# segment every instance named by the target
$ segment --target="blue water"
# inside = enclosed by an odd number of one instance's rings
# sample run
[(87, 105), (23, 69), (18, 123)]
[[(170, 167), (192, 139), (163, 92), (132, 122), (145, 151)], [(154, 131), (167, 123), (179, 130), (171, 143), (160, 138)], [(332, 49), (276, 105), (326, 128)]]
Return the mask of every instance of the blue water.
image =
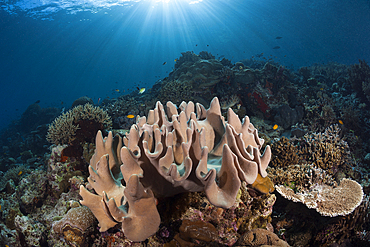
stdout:
[[(50, 107), (69, 108), (74, 99), (85, 95), (91, 97), (96, 104), (99, 98), (114, 97), (140, 87), (151, 87), (155, 81), (168, 75), (174, 64), (174, 59), (180, 57), (181, 53), (190, 50), (198, 53), (204, 50), (210, 52), (217, 57), (223, 56), (235, 62), (261, 53), (292, 69), (317, 63), (326, 63), (330, 61), (347, 64), (357, 63), (359, 58), (370, 62), (370, 4), (368, 0), (351, 0), (347, 1), (329, 0), (207, 0), (199, 1), (181, 0), (159, 1), (140, 0), (134, 1), (68, 1), (18, 1), (0, 0), (0, 78), (1, 82), (0, 99), (0, 129), (6, 126), (13, 120), (19, 118), (27, 107), (39, 99), (41, 107)], [(278, 45), (280, 49), (272, 49)]]

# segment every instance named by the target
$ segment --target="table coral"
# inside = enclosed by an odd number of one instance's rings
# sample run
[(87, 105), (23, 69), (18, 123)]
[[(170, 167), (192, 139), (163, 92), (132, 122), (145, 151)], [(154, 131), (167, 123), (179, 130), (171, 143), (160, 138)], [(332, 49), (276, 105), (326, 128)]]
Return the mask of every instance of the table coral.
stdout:
[[(252, 184), (259, 174), (263, 177), (267, 177), (266, 168), (270, 160), (271, 148), (267, 146), (263, 155), (259, 153), (265, 140), (258, 138), (258, 132), (250, 122), (247, 116), (242, 121), (230, 108), (227, 113), (227, 123), (222, 115), (218, 99), (214, 98), (210, 105), (210, 109), (206, 110), (203, 105), (183, 102), (178, 108), (170, 102), (167, 103), (167, 116), (162, 104), (158, 101), (155, 109), (150, 111), (148, 117), (138, 118), (137, 124), (133, 125), (124, 141), (124, 147), (119, 136), (114, 137), (111, 132), (105, 140), (99, 131), (96, 140), (96, 152), (90, 162), (88, 183), (87, 188), (94, 189), (96, 194), (90, 192), (82, 185), (79, 192), (82, 197), (81, 204), (89, 207), (99, 221), (100, 231), (105, 231), (121, 222), (123, 231), (126, 237), (133, 241), (143, 241), (158, 230), (160, 219), (156, 206), (157, 197), (167, 197), (186, 192), (204, 191), (210, 202), (216, 206), (226, 208), (231, 207), (234, 203), (242, 182)], [(125, 183), (121, 183), (122, 177)]]
[(284, 197), (295, 202), (301, 202), (305, 204), (308, 208), (313, 208), (323, 216), (327, 216), (334, 217), (339, 215), (343, 216), (351, 213), (362, 203), (364, 192), (363, 194), (362, 186), (355, 181), (350, 179), (342, 179), (338, 186), (318, 185), (316, 184), (310, 187), (310, 189), (302, 192), (303, 193), (296, 193), (290, 188), (282, 185), (276, 186), (276, 190)]

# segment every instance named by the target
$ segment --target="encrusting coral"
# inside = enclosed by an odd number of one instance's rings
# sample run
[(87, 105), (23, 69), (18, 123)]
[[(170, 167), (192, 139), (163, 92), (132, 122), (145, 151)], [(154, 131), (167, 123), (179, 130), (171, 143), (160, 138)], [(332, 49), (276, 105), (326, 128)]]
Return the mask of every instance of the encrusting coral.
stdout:
[(250, 231), (244, 234), (233, 246), (237, 247), (240, 246), (263, 246), (288, 247), (289, 245), (288, 243), (280, 239), (277, 235), (272, 232), (265, 229), (258, 228)]
[(94, 217), (91, 212), (87, 207), (79, 206), (77, 202), (74, 206), (66, 213), (62, 219), (53, 223), (53, 229), (56, 233), (64, 235), (64, 239), (73, 246), (87, 246), (86, 240), (86, 235), (87, 229), (92, 225), (94, 221)]
[[(267, 176), (266, 170), (271, 156), (271, 149), (267, 145), (263, 155), (259, 153), (265, 140), (258, 138), (258, 132), (250, 122), (247, 116), (241, 122), (238, 116), (229, 108), (227, 115), (227, 122), (222, 115), (218, 99), (214, 98), (210, 105), (210, 109), (206, 110), (203, 105), (183, 102), (178, 108), (171, 102), (167, 102), (167, 116), (162, 104), (157, 102), (155, 109), (150, 111), (147, 118), (143, 116), (137, 120), (137, 124), (132, 125), (129, 133), (124, 140), (124, 147), (119, 136), (113, 137), (111, 131), (105, 139), (99, 131), (96, 138), (96, 151), (90, 162), (88, 183), (87, 188), (95, 190), (96, 195), (84, 187), (80, 186), (81, 204), (89, 207), (98, 220), (101, 233), (121, 222), (123, 231), (126, 237), (132, 241), (143, 241), (157, 231), (160, 223), (160, 216), (156, 207), (156, 198), (172, 196), (184, 192), (191, 192), (204, 191), (209, 201), (214, 205), (219, 207), (228, 208), (234, 204), (242, 182), (253, 184), (259, 174), (263, 178)], [(120, 183), (123, 178), (124, 184)]]

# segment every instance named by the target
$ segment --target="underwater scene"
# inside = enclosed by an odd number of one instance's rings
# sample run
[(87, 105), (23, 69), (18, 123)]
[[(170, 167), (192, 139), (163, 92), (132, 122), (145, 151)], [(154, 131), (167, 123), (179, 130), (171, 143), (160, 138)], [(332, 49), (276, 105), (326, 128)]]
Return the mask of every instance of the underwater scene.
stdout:
[(0, 157), (0, 247), (28, 247), (75, 246), (80, 247), (155, 246), (175, 247), (208, 246), (327, 246), (335, 247), (370, 246), (370, 2), (366, 0), (338, 1), (328, 0), (108, 0), (0, 0), (0, 76), (1, 80)]

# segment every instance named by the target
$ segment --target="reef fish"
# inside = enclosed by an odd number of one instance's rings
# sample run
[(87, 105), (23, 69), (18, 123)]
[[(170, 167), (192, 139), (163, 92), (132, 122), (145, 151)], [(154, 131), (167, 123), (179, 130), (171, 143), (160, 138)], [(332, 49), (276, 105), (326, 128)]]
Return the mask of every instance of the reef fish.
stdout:
[(127, 118), (131, 119), (135, 117), (133, 114), (129, 114), (128, 116), (127, 114)]
[(278, 125), (276, 123), (273, 127), (274, 130), (278, 129)]
[(277, 36), (276, 39), (281, 39), (282, 37), (281, 36)]
[(139, 94), (143, 94), (144, 93), (146, 89), (144, 88), (140, 88), (139, 90)]
[(280, 46), (276, 46), (271, 49), (280, 49)]

